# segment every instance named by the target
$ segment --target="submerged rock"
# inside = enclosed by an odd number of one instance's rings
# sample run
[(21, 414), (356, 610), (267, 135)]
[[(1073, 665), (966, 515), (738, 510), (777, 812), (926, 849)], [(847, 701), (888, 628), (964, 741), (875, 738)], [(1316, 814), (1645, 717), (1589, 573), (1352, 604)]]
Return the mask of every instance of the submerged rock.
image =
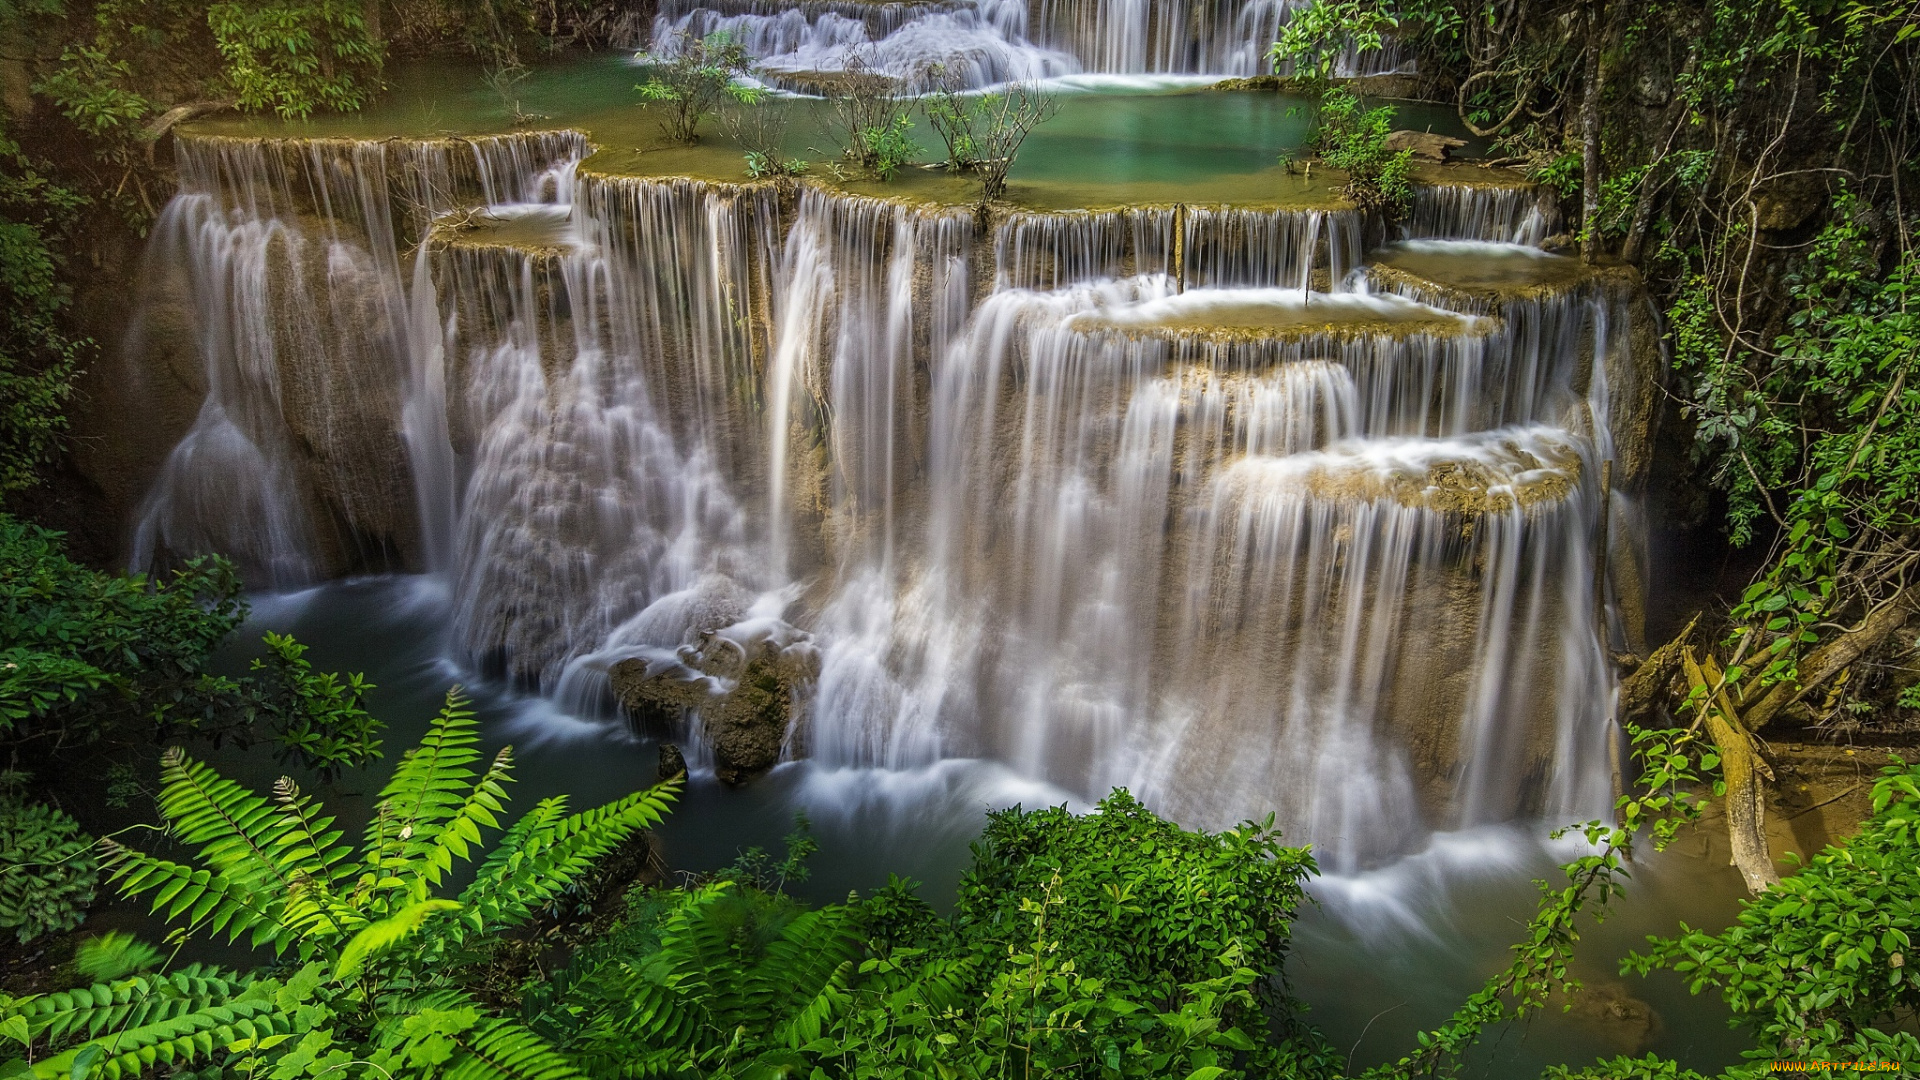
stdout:
[(657, 772), (658, 778), (663, 781), (686, 775), (688, 772), (683, 753), (678, 745), (670, 742), (660, 744)]
[[(701, 633), (698, 644), (681, 647), (675, 659), (635, 657), (614, 664), (609, 673), (612, 688), (627, 713), (645, 730), (658, 735), (697, 730), (712, 751), (716, 776), (731, 787), (742, 784), (776, 765), (789, 738), (800, 695), (817, 675), (817, 657), (804, 635), (790, 640), (780, 635), (732, 635), (729, 630)], [(686, 771), (680, 748), (670, 743), (662, 746), (660, 772), (662, 779)]]

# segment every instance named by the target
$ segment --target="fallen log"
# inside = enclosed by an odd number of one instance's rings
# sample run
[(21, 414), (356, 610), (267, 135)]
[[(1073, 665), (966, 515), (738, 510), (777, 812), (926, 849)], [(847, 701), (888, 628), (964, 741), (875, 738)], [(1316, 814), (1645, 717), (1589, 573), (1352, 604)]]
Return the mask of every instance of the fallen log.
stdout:
[(1741, 715), (1746, 728), (1751, 731), (1761, 730), (1782, 711), (1845, 669), (1904, 625), (1914, 613), (1917, 598), (1913, 589), (1903, 589), (1889, 601), (1870, 613), (1858, 629), (1848, 632), (1810, 652), (1799, 664), (1799, 677), (1795, 682), (1777, 684)]
[(156, 146), (176, 125), (211, 114), (233, 110), (237, 107), (232, 102), (218, 101), (203, 101), (179, 105), (169, 109), (153, 121), (141, 134), (141, 138), (146, 144), (146, 153), (149, 164), (153, 164)]

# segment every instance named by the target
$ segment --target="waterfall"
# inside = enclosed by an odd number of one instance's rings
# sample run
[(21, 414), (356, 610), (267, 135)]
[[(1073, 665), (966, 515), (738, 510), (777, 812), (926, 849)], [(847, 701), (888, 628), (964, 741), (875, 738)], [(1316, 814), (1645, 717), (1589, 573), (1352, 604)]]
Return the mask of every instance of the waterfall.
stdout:
[[(857, 3), (837, 0), (661, 0), (648, 40), (627, 43), (671, 56), (682, 40), (726, 32), (747, 49), (770, 82), (806, 93), (817, 92), (819, 74), (843, 71), (856, 55), (870, 67), (902, 79), (908, 92), (923, 92), (933, 84), (927, 68), (936, 62), (968, 89), (1087, 73), (1127, 75), (1164, 74), (1247, 76), (1270, 73), (1266, 52), (1302, 0), (1037, 0), (940, 0), (928, 3)], [(1342, 58), (1341, 75), (1387, 74), (1404, 69), (1405, 59), (1391, 40), (1382, 50)]]
[[(581, 174), (583, 141), (559, 132), (490, 140), (248, 141), (181, 136), (184, 186), (156, 229), (137, 362), (191, 353), (204, 371), (205, 405), (149, 487), (132, 553), (142, 568), (217, 549), (269, 586), (399, 565), (443, 575), (457, 659), (583, 710), (606, 709), (608, 668), (629, 657), (665, 671), (700, 641), (773, 642), (819, 659), (794, 748), (826, 767), (904, 769), (975, 755), (1090, 796), (1123, 783), (1182, 820), (1217, 826), (1270, 811), (1336, 868), (1360, 867), (1416, 848), (1431, 830), (1538, 813), (1598, 813), (1608, 802), (1607, 670), (1591, 581), (1599, 463), (1612, 457), (1628, 294), (1583, 272), (1518, 291), (1472, 287), (1472, 273), (1562, 271), (1535, 249), (1429, 240), (1370, 254), (1358, 211), (1177, 206), (1005, 216), (983, 233), (971, 212), (826, 191)], [(1513, 216), (1445, 195), (1426, 227), (1473, 236)], [(1531, 196), (1473, 196), (1491, 208)]]
[(1557, 227), (1557, 205), (1542, 192), (1522, 187), (1462, 184), (1415, 184), (1413, 206), (1402, 229), (1407, 238), (1435, 238), (1490, 241), (1537, 246)]

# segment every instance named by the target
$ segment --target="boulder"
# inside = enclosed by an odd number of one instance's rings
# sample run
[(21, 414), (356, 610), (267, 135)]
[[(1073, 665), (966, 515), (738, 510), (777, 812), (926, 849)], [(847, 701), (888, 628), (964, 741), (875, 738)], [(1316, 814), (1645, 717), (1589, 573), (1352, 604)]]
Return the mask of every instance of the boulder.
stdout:
[(1452, 151), (1464, 147), (1467, 143), (1461, 139), (1429, 132), (1420, 132), (1409, 130), (1398, 130), (1389, 134), (1384, 145), (1391, 153), (1410, 149), (1416, 157), (1442, 162), (1447, 161)]
[[(798, 697), (817, 675), (817, 657), (803, 634), (792, 638), (730, 636), (725, 631), (701, 633), (696, 644), (682, 646), (676, 653), (627, 659), (614, 664), (608, 673), (614, 693), (636, 725), (654, 736), (675, 736), (697, 727), (712, 752), (716, 776), (731, 787), (742, 784), (778, 764), (797, 710)], [(660, 774), (662, 778), (686, 771), (679, 747), (666, 743), (661, 750)]]
[(677, 744), (670, 742), (659, 744), (657, 778), (663, 781), (686, 775), (688, 771), (682, 750)]
[(777, 765), (792, 713), (792, 687), (775, 658), (760, 655), (750, 662), (732, 691), (701, 710), (705, 733), (713, 749), (716, 777), (730, 786), (737, 786)]

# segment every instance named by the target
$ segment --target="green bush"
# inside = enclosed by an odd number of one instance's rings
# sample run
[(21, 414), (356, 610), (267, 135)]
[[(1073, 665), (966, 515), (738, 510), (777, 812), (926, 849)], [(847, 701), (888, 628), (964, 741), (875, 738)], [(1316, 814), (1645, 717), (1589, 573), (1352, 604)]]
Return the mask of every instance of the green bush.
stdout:
[(0, 514), (0, 735), (37, 739), (61, 745), (98, 739), (110, 726), (142, 715), (164, 727), (201, 728), (235, 721), (222, 707), (234, 701), (237, 685), (206, 673), (207, 658), (245, 616), (238, 579), (228, 564), (218, 559), (195, 560), (168, 580), (98, 572), (69, 560), (61, 549), (60, 535)]
[(369, 33), (363, 0), (252, 0), (246, 3), (213, 3), (207, 8), (207, 22), (241, 108), (272, 111), (285, 118), (304, 118), (317, 108), (342, 112), (359, 110), (380, 88), (379, 76), (384, 60), (384, 44)]
[(12, 931), (19, 942), (26, 943), (47, 934), (69, 931), (84, 921), (86, 909), (95, 899), (99, 878), (92, 838), (83, 832), (73, 817), (45, 804), (22, 801), (11, 791), (0, 799), (0, 930)]
[(78, 364), (90, 350), (91, 342), (68, 335), (64, 320), (71, 296), (55, 254), (87, 200), (44, 176), (13, 141), (0, 134), (0, 493), (20, 490), (37, 483), (39, 469), (57, 456), (67, 424), (64, 408)]
[(208, 667), (214, 652), (246, 615), (238, 580), (229, 564), (218, 558), (195, 560), (165, 580), (91, 570), (65, 557), (58, 534), (0, 514), (0, 738), (50, 754), (115, 733), (169, 737), (187, 733), (244, 740), (260, 737), (254, 722), (262, 719), (285, 752), (326, 777), (379, 756), (379, 722), (365, 711), (360, 700), (373, 687), (357, 675), (316, 674), (303, 656), (305, 648), (286, 636), (267, 635), (268, 655), (254, 664), (254, 678), (233, 679), (213, 674)]
[(1735, 925), (1716, 935), (1683, 926), (1681, 936), (1655, 940), (1648, 954), (1630, 958), (1625, 967), (1642, 972), (1665, 968), (1686, 976), (1693, 992), (1718, 988), (1734, 1015), (1734, 1022), (1754, 1038), (1749, 1059), (1920, 1060), (1920, 1038), (1885, 1021), (1920, 1011), (1920, 992), (1909, 964), (1920, 929), (1920, 885), (1914, 870), (1920, 863), (1920, 766), (1899, 765), (1887, 768), (1872, 789), (1873, 814), (1844, 846), (1828, 846), (1797, 872), (1744, 903)]
[(735, 80), (752, 72), (752, 60), (744, 46), (725, 33), (716, 33), (700, 39), (682, 32), (677, 40), (677, 48), (671, 57), (646, 56), (653, 64), (648, 81), (635, 87), (646, 104), (659, 107), (661, 130), (670, 140), (683, 143), (698, 142), (700, 124), (729, 99), (744, 105), (758, 102), (762, 92)]
[(912, 139), (912, 121), (907, 115), (896, 115), (890, 124), (883, 127), (868, 127), (859, 132), (865, 151), (863, 158), (882, 180), (891, 180), (906, 165), (923, 152), (922, 147)]
[(531, 1023), (595, 1077), (684, 1076), (935, 1077), (980, 1080), (1029, 1076), (1222, 1079), (1331, 1076), (1334, 1059), (1313, 1033), (1299, 1029), (1275, 981), (1302, 881), (1314, 868), (1305, 850), (1284, 848), (1269, 827), (1250, 824), (1219, 834), (1189, 832), (1156, 817), (1124, 792), (1116, 792), (1092, 815), (1014, 809), (992, 816), (951, 918), (942, 919), (898, 879), (868, 899), (812, 909), (782, 892), (808, 842), (798, 836), (776, 872), (767, 856), (752, 852), (737, 868), (687, 890), (640, 890), (615, 931), (523, 997)]
[(1395, 113), (1391, 106), (1366, 109), (1358, 97), (1342, 87), (1328, 90), (1320, 100), (1320, 128), (1316, 139), (1323, 162), (1348, 173), (1345, 195), (1359, 204), (1391, 213), (1403, 213), (1411, 201), (1412, 150), (1389, 151), (1386, 146)]

